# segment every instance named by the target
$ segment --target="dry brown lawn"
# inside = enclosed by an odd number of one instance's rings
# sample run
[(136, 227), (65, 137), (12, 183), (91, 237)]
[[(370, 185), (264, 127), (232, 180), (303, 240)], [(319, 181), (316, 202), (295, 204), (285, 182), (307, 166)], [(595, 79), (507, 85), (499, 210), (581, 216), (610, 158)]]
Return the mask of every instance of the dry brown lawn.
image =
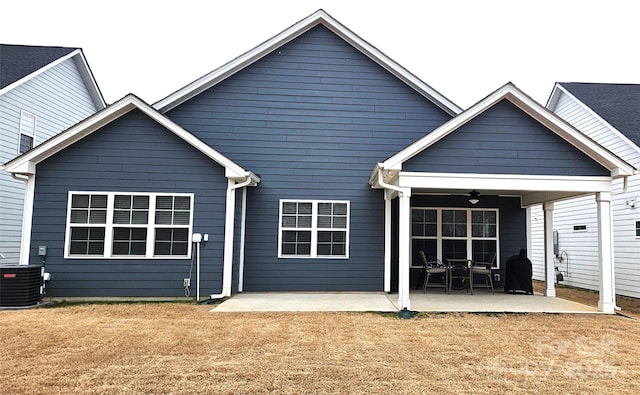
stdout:
[(149, 393), (158, 394), (343, 393), (402, 394), (425, 393), (452, 394), (547, 393), (580, 394), (591, 393), (640, 394), (640, 320), (617, 315), (484, 314), (421, 314), (412, 319), (399, 319), (397, 315), (364, 313), (209, 313), (211, 307), (184, 303), (139, 303), (135, 304), (82, 304), (17, 311), (0, 311), (0, 394), (128, 394)]

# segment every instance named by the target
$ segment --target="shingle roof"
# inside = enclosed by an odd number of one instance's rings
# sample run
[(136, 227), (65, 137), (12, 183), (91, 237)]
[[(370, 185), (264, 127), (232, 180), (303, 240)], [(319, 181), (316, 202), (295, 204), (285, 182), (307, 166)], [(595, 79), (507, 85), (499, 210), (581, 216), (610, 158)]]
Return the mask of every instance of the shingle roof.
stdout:
[(56, 60), (76, 50), (76, 48), (41, 46), (11, 45), (5, 44), (0, 44), (0, 89), (5, 87)]
[(640, 84), (587, 83), (559, 83), (563, 87), (578, 99), (588, 106), (595, 112), (636, 144), (640, 146)]

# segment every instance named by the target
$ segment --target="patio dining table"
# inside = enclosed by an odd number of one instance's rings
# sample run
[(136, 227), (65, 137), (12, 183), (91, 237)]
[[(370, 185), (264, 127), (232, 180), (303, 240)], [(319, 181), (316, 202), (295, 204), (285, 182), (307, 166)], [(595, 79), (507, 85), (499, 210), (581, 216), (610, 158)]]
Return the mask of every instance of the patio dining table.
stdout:
[(447, 266), (449, 282), (448, 287), (448, 293), (452, 289), (458, 290), (467, 289), (468, 287), (468, 271), (471, 264), (472, 260), (468, 259), (456, 258), (446, 258), (445, 262)]

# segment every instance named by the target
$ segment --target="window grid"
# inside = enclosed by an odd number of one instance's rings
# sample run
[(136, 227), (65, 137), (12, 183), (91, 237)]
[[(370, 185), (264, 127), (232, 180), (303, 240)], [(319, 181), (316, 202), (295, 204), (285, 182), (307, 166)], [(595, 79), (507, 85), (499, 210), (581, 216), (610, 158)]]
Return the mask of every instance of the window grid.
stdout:
[(153, 193), (104, 193), (70, 192), (65, 249), (65, 257), (72, 258), (114, 258), (189, 258), (191, 250), (190, 236), (191, 232), (193, 204), (193, 195), (187, 194), (170, 195)]
[(298, 201), (280, 200), (280, 212), (278, 256), (282, 258), (348, 258), (348, 239), (349, 201)]
[[(421, 207), (412, 207), (412, 266), (418, 267), (422, 264), (415, 261), (418, 250), (422, 250), (432, 258), (440, 259), (451, 258), (472, 259), (482, 261), (490, 259), (495, 251), (499, 251), (498, 224), (498, 209), (425, 208)], [(496, 259), (497, 266), (500, 259)]]
[(18, 154), (22, 154), (30, 150), (34, 145), (35, 140), (36, 122), (37, 119), (35, 115), (25, 110), (21, 110), (19, 125), (18, 146)]

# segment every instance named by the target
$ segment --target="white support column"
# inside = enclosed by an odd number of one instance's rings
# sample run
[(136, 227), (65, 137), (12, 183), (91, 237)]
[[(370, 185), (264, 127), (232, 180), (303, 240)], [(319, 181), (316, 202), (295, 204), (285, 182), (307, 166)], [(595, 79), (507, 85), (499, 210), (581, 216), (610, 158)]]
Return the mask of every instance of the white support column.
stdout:
[(392, 197), (388, 190), (384, 189), (385, 216), (384, 241), (385, 244), (384, 249), (384, 292), (391, 292), (391, 251), (392, 229), (391, 223), (392, 221)]
[(410, 309), (410, 299), (409, 295), (410, 287), (410, 253), (411, 247), (410, 243), (411, 217), (410, 203), (411, 189), (404, 189), (399, 195), (399, 243), (398, 247), (399, 263), (398, 305), (400, 309)]
[(19, 264), (22, 265), (29, 265), (31, 241), (31, 236), (33, 213), (33, 209), (35, 189), (35, 182), (36, 178), (35, 174), (31, 174), (26, 179), (22, 221), (21, 238)]
[(615, 297), (613, 283), (613, 253), (612, 230), (611, 197), (611, 192), (601, 192), (596, 194), (597, 209), (598, 215), (598, 232), (599, 254), (599, 272), (600, 276), (599, 283), (599, 299), (598, 306), (599, 310), (605, 313), (613, 314), (615, 309)]
[(225, 214), (224, 242), (223, 263), (223, 278), (221, 294), (224, 296), (231, 296), (231, 292), (233, 257), (234, 246), (235, 224), (235, 204), (237, 184), (232, 180), (229, 179), (226, 197)]
[(554, 206), (553, 202), (546, 202), (543, 204), (544, 218), (544, 229), (545, 273), (545, 296), (552, 297), (556, 297), (555, 282), (555, 269), (553, 245), (553, 212)]

